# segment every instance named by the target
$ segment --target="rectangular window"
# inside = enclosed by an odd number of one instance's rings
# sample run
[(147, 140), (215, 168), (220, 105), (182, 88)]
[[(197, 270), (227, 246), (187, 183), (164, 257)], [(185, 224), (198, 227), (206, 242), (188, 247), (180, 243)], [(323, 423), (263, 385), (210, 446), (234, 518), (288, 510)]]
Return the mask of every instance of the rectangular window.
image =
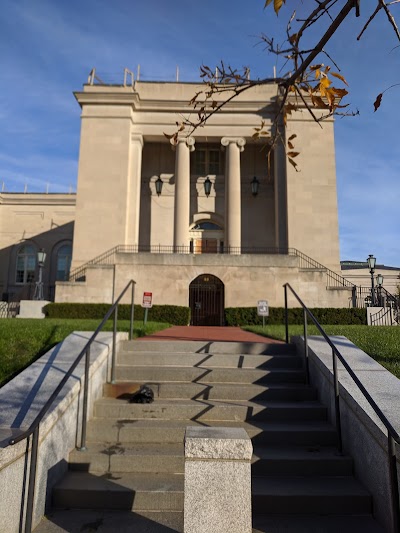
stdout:
[(212, 175), (219, 175), (223, 173), (222, 162), (222, 154), (219, 148), (196, 148), (194, 152), (193, 173), (197, 175), (204, 176), (211, 174)]

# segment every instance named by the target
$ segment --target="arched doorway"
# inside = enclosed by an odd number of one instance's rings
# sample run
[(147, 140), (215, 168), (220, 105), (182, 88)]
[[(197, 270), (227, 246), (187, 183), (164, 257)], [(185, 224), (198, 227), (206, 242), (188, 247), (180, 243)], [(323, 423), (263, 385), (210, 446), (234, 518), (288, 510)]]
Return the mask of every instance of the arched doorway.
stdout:
[(220, 279), (210, 274), (202, 274), (192, 281), (189, 288), (189, 305), (191, 309), (191, 325), (196, 326), (223, 326), (224, 322), (224, 285)]

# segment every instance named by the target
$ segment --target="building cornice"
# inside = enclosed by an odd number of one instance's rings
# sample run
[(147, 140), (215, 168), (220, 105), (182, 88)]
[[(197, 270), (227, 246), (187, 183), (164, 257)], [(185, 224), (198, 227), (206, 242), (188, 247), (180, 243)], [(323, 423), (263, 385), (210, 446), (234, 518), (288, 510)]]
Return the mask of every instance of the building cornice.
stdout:
[(72, 193), (68, 194), (64, 193), (14, 193), (2, 192), (0, 195), (0, 205), (17, 205), (21, 206), (26, 205), (26, 206), (33, 205), (47, 205), (70, 206), (74, 207), (76, 204), (76, 193)]

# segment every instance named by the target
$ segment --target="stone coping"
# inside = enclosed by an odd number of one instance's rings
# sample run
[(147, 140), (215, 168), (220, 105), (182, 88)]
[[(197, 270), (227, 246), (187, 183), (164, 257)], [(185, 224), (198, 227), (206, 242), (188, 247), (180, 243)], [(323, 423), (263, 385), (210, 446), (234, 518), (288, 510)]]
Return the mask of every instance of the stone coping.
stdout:
[[(330, 336), (331, 341), (338, 349), (367, 391), (396, 431), (400, 434), (400, 380), (373, 359), (344, 336)], [(387, 451), (387, 430), (365, 397), (339, 360), (337, 364), (341, 398), (346, 401), (382, 447)], [(332, 349), (323, 337), (315, 336), (308, 336), (309, 356), (321, 371), (329, 380), (333, 379)], [(293, 340), (301, 352), (303, 348), (303, 337), (294, 337)]]
[[(24, 450), (27, 443), (21, 442), (14, 446), (8, 447), (9, 440), (28, 428), (71, 366), (79, 353), (93, 334), (93, 332), (77, 332), (71, 334), (24, 370), (0, 389), (0, 467), (4, 464), (5, 456), (14, 455), (11, 451), (21, 446)], [(84, 356), (43, 419), (40, 430), (41, 438), (48, 431), (80, 390), (83, 383), (82, 378), (84, 374), (85, 357)], [(112, 346), (112, 332), (100, 332), (91, 347), (90, 360), (90, 374), (94, 373), (111, 352)], [(117, 342), (127, 338), (127, 333), (118, 333)]]
[(187, 426), (185, 436), (185, 459), (189, 459), (193, 460), (198, 459), (229, 460), (250, 461), (253, 453), (251, 440), (246, 432), (243, 428), (207, 427)]

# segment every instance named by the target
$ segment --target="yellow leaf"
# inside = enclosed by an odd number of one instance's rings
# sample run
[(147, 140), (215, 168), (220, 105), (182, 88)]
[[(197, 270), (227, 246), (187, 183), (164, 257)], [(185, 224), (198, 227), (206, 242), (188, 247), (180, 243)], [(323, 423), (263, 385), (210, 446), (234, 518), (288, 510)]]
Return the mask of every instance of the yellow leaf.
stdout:
[(272, 1), (273, 0), (266, 0), (264, 8), (268, 6)]
[(341, 75), (337, 73), (333, 72), (331, 72), (331, 75), (339, 79), (347, 85), (348, 85), (348, 84), (344, 77)]
[(315, 72), (315, 79), (319, 79), (321, 75), (321, 71), (318, 69), (316, 69)]
[(277, 16), (285, 0), (274, 0), (274, 9)]

